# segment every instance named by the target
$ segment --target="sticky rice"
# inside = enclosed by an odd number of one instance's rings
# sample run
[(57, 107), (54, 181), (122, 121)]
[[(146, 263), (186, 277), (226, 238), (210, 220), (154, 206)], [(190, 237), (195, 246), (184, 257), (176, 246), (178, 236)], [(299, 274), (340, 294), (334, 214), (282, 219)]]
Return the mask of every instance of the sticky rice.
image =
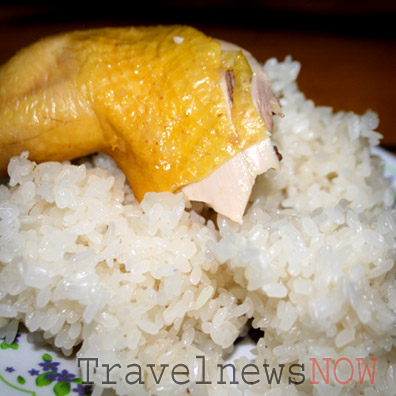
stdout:
[[(0, 328), (10, 341), (16, 334), (18, 321), (69, 356), (77, 350), (77, 358), (99, 358), (99, 366), (90, 377), (96, 383), (95, 396), (107, 387), (114, 388), (118, 395), (303, 395), (396, 395), (396, 217), (393, 188), (384, 175), (382, 160), (371, 154), (371, 148), (379, 143), (377, 115), (370, 111), (361, 116), (317, 106), (300, 91), (296, 81), (301, 64), (287, 57), (283, 63), (271, 58), (264, 66), (282, 106), (284, 117), (276, 117), (272, 139), (283, 156), (280, 171), (270, 171), (258, 178), (242, 226), (221, 216), (208, 218), (206, 209), (185, 201), (182, 194), (147, 193), (141, 204), (135, 199), (122, 173), (111, 159), (103, 154), (80, 160), (78, 164), (49, 162), (35, 165), (25, 153), (9, 161), (9, 184), (0, 186)], [(305, 380), (296, 386), (285, 374), (278, 383), (269, 384), (261, 372), (260, 382), (253, 385), (241, 380), (242, 367), (251, 362), (244, 357), (235, 361), (237, 382), (228, 377), (219, 384), (218, 364), (223, 364), (232, 352), (235, 340), (246, 332), (250, 325), (264, 332), (253, 351), (257, 367), (285, 365), (285, 372), (295, 363), (305, 365)], [(350, 373), (349, 365), (339, 364), (336, 379), (332, 374), (328, 384), (316, 373), (319, 384), (312, 384), (312, 359), (333, 358), (333, 363), (344, 356), (351, 360), (376, 358), (375, 382), (360, 381), (358, 372), (343, 386), (337, 378), (346, 382)], [(167, 372), (157, 385), (147, 364), (184, 364), (189, 368), (188, 383), (177, 385)], [(126, 382), (130, 363), (142, 367), (145, 384)], [(112, 384), (104, 384), (107, 374), (101, 363), (121, 365), (110, 373)], [(213, 384), (202, 384), (202, 361), (196, 356), (204, 356), (206, 374)]]

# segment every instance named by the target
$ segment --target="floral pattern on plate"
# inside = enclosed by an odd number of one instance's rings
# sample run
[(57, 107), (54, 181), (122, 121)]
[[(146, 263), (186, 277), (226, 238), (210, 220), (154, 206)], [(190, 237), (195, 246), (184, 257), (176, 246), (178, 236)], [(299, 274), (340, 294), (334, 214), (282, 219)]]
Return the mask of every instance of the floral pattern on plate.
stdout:
[(21, 395), (44, 396), (50, 395), (63, 396), (70, 395), (83, 396), (92, 394), (92, 386), (88, 385), (82, 384), (82, 379), (76, 366), (74, 357), (69, 359), (54, 351), (49, 348), (39, 347), (28, 342), (26, 333), (19, 333), (12, 344), (7, 344), (4, 339), (0, 341), (0, 395), (14, 396)]

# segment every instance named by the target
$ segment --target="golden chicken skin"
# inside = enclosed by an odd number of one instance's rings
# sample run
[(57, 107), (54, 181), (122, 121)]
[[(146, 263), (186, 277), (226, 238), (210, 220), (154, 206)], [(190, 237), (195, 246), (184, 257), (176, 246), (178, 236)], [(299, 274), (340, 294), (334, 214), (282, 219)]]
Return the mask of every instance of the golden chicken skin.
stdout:
[(262, 68), (250, 54), (238, 47), (214, 39), (189, 26), (148, 26), (150, 27), (108, 28), (69, 32), (44, 39), (20, 51), (0, 68), (0, 171), (4, 173), (11, 157), (28, 150), (30, 159), (38, 162), (68, 160), (101, 151), (110, 155), (124, 172), (137, 199), (141, 200), (146, 192), (183, 191), (188, 199), (206, 202), (218, 212), (240, 223), (256, 175), (279, 166), (279, 160), (270, 140), (273, 113), (280, 113), (280, 108)]

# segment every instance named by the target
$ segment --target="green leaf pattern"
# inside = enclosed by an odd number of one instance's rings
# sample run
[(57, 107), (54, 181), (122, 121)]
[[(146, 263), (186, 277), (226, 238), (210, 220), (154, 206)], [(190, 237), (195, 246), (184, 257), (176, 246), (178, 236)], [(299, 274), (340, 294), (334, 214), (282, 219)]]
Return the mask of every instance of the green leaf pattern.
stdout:
[(70, 389), (71, 389), (70, 383), (69, 383), (65, 381), (61, 382), (58, 382), (54, 387), (54, 393), (58, 396), (64, 396), (70, 393)]
[(47, 360), (51, 361), (53, 360), (51, 355), (47, 354), (43, 354), (42, 356), (42, 360), (45, 362)]
[(26, 381), (23, 377), (19, 375), (17, 378), (17, 382), (22, 385), (23, 385), (27, 382)]
[(56, 372), (44, 372), (36, 378), (36, 385), (39, 387), (50, 385), (53, 381), (48, 379), (48, 376), (55, 373)]
[(1, 341), (0, 348), (4, 350), (10, 348), (15, 349), (15, 350), (19, 348), (19, 345), (16, 343), (15, 342), (11, 344), (8, 344), (3, 341), (2, 343)]

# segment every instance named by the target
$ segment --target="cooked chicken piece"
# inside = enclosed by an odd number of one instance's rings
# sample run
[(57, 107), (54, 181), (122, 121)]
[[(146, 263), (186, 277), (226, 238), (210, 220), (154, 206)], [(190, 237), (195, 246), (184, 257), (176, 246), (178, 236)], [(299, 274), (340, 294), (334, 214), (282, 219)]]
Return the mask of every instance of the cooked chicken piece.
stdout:
[(238, 48), (215, 40), (192, 28), (183, 26), (160, 26), (136, 28), (113, 28), (71, 32), (45, 39), (21, 51), (0, 69), (0, 170), (4, 172), (11, 157), (27, 150), (31, 160), (39, 161), (71, 159), (99, 151), (109, 153), (125, 173), (137, 199), (141, 200), (147, 191), (184, 191), (187, 197), (206, 202), (219, 212), (239, 222), (255, 175), (271, 167), (277, 168), (278, 162), (269, 138), (272, 125), (272, 113), (280, 110), (265, 75), (250, 54)]
[[(270, 169), (278, 170), (280, 158), (277, 148), (272, 145), (270, 138), (267, 138), (245, 149), (216, 169), (208, 176), (202, 180), (188, 185), (181, 189), (189, 200), (205, 202), (217, 212), (226, 216), (236, 222), (240, 223), (246, 207), (257, 175), (261, 174)], [(253, 57), (250, 53), (235, 45), (224, 41), (219, 41), (224, 51), (242, 51), (248, 61), (253, 72), (250, 87), (254, 105), (255, 105), (270, 131), (272, 127), (272, 112), (281, 115), (281, 109), (271, 89), (268, 79), (259, 63)], [(230, 97), (230, 108), (232, 105), (232, 98), (234, 78), (232, 73), (227, 72), (223, 78), (223, 92)]]

